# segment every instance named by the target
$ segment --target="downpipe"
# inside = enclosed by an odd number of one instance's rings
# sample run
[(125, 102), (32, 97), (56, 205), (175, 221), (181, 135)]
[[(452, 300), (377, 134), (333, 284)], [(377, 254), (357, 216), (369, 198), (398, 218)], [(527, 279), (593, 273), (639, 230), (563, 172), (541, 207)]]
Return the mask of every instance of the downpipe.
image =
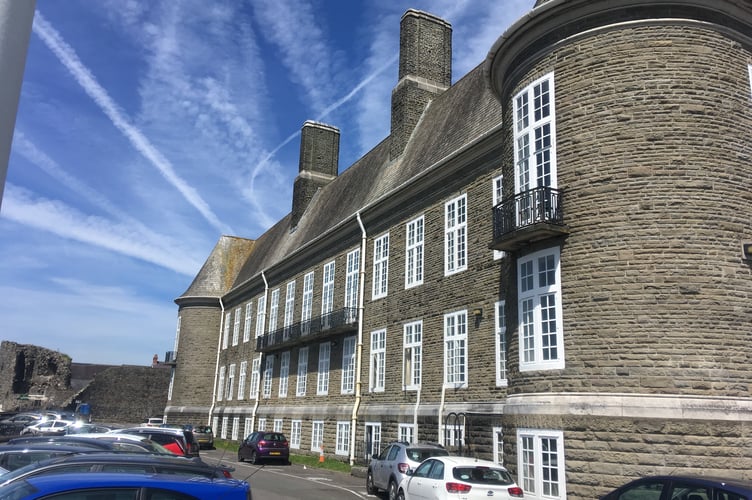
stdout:
[(367, 234), (359, 212), (356, 212), (356, 218), (361, 231), (361, 242), (359, 272), (358, 323), (358, 335), (356, 347), (356, 363), (355, 372), (356, 376), (355, 385), (355, 400), (353, 404), (351, 419), (350, 455), (349, 460), (351, 467), (355, 462), (355, 448), (354, 444), (356, 441), (357, 417), (362, 397), (362, 380), (361, 373), (362, 359), (363, 337), (364, 297), (365, 275), (366, 248), (367, 244)]

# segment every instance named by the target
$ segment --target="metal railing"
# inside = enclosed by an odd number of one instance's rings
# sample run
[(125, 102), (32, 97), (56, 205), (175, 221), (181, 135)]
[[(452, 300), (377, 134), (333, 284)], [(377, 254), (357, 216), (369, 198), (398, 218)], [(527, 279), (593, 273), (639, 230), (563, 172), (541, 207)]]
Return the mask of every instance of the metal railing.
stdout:
[(354, 324), (357, 320), (357, 308), (351, 307), (346, 307), (311, 319), (307, 321), (301, 321), (279, 329), (257, 338), (256, 350), (261, 352), (270, 348), (277, 347), (296, 342), (303, 337), (320, 335), (330, 333), (334, 330), (339, 330), (341, 327)]
[(525, 227), (540, 223), (563, 224), (562, 196), (560, 190), (545, 186), (531, 189), (518, 194), (511, 199), (502, 201), (493, 208), (494, 240), (502, 236)]

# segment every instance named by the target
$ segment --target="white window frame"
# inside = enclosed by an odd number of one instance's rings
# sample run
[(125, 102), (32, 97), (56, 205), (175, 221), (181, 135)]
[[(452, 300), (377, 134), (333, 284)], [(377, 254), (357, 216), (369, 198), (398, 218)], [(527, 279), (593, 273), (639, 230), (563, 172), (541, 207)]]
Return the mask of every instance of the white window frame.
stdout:
[(251, 327), (253, 314), (252, 313), (252, 301), (250, 301), (246, 304), (245, 311), (245, 318), (243, 334), (243, 342), (245, 343), (250, 340)]
[(503, 430), (501, 426), (496, 426), (492, 428), (493, 441), (492, 443), (493, 461), (503, 466), (504, 464), (503, 436)]
[(235, 373), (236, 369), (236, 364), (230, 364), (229, 367), (227, 379), (227, 386), (226, 397), (227, 401), (232, 400), (233, 396), (234, 386)]
[(379, 299), (387, 296), (388, 290), (389, 239), (389, 232), (374, 239), (373, 264), (373, 278), (372, 299)]
[(506, 387), (508, 384), (508, 366), (506, 329), (506, 311), (505, 300), (495, 302), (494, 312), (495, 320), (495, 336), (494, 341), (496, 356), (496, 387)]
[(307, 387), (308, 360), (309, 354), (309, 349), (307, 346), (299, 348), (298, 359), (296, 389), (296, 396), (301, 397), (306, 395)]
[[(563, 334), (562, 306), (560, 264), (560, 247), (552, 247), (517, 258), (518, 281), (519, 356), (519, 368), (521, 372), (539, 370), (563, 369), (565, 365)], [(545, 259), (546, 266), (553, 260), (553, 268), (542, 274), (540, 270), (541, 259)], [(544, 348), (543, 335), (543, 324), (547, 325), (548, 347)], [(554, 305), (549, 304), (553, 299)], [(556, 318), (551, 318), (552, 313)]]
[(467, 269), (468, 262), (468, 238), (467, 223), (468, 209), (467, 194), (465, 193), (445, 203), (445, 236), (444, 241), (445, 269), (445, 276), (449, 276), (463, 271)]
[(256, 328), (255, 334), (256, 338), (263, 336), (264, 332), (266, 312), (265, 313), (266, 305), (266, 295), (260, 296), (257, 300)]
[(268, 354), (266, 358), (263, 379), (263, 398), (266, 399), (271, 398), (273, 377), (273, 373), (275, 360), (275, 354)]
[(355, 364), (356, 342), (356, 336), (350, 336), (343, 339), (342, 369), (341, 394), (354, 394), (355, 378)]
[(244, 431), (243, 436), (246, 437), (250, 435), (252, 431), (252, 418), (247, 416), (244, 420)]
[(227, 429), (229, 426), (229, 417), (225, 416), (226, 417), (222, 417), (222, 425), (220, 433), (220, 437), (223, 439), (227, 439)]
[(335, 274), (335, 260), (327, 263), (323, 266), (322, 285), (321, 310), (321, 326), (326, 329), (330, 327), (331, 316), (330, 315), (334, 308), (334, 296)]
[(314, 286), (314, 272), (310, 272), (304, 275), (302, 300), (301, 315), (301, 335), (307, 335), (310, 331), (310, 323), (312, 315), (313, 294)]
[(172, 356), (176, 357), (177, 355), (179, 344), (182, 316), (178, 314), (177, 320), (175, 337), (173, 349), (174, 355)]
[[(492, 208), (495, 208), (503, 199), (503, 175), (499, 175), (492, 178)], [(506, 255), (504, 251), (497, 250), (493, 250), (493, 257), (495, 261), (502, 258)]]
[(239, 420), (240, 422), (240, 417), (238, 416), (234, 416), (232, 422), (231, 440), (237, 441), (238, 439), (239, 429), (240, 425)]
[(240, 323), (241, 317), (241, 313), (242, 309), (239, 306), (235, 308), (234, 319), (233, 331), (232, 342), (232, 346), (237, 346), (239, 342)]
[(360, 249), (355, 249), (347, 254), (346, 274), (345, 295), (344, 307), (346, 308), (346, 319), (347, 323), (351, 323), (357, 320), (358, 295), (360, 260)]
[(275, 418), (273, 422), (273, 431), (276, 432), (283, 432), (283, 419), (279, 418)]
[[(366, 448), (365, 452), (369, 461), (372, 456), (376, 456), (380, 453), (382, 430), (380, 422), (366, 422), (364, 427), (365, 431)], [(371, 448), (369, 453), (368, 446), (367, 440), (370, 432), (371, 439)]]
[(249, 398), (252, 400), (258, 399), (259, 394), (259, 390), (261, 362), (261, 357), (260, 353), (257, 357), (252, 360), (251, 379), (250, 383)]
[(238, 385), (237, 400), (243, 400), (245, 396), (245, 387), (247, 379), (247, 367), (248, 363), (247, 360), (241, 361), (238, 381)]
[(290, 332), (290, 328), (294, 321), (295, 292), (296, 286), (296, 281), (289, 281), (286, 286), (285, 308), (284, 317), (284, 322), (283, 326), (284, 328), (283, 337), (285, 340), (289, 339)]
[(323, 452), (324, 421), (320, 420), (312, 421), (311, 448), (311, 451)]
[(419, 389), (421, 385), (422, 373), (422, 334), (423, 324), (422, 320), (419, 320), (403, 324), (403, 364), (402, 377), (404, 390), (415, 391)]
[(425, 219), (423, 215), (411, 221), (406, 224), (406, 245), (405, 268), (405, 290), (423, 284), (424, 264), (424, 248), (425, 226)]
[(384, 392), (385, 388), (385, 375), (386, 353), (386, 329), (371, 331), (370, 353), (371, 352), (369, 367), (369, 392)]
[(467, 323), (467, 310), (461, 310), (444, 315), (444, 388), (466, 388), (468, 384), (467, 373), (468, 375), (468, 346)]
[(265, 417), (261, 417), (258, 421), (257, 431), (265, 431), (266, 429), (267, 418)]
[(350, 451), (350, 421), (337, 421), (336, 441), (335, 448), (335, 455), (341, 455), (348, 456)]
[(272, 289), (270, 300), (270, 308), (268, 326), (268, 332), (270, 333), (274, 332), (277, 328), (277, 322), (278, 318), (279, 306), (280, 289), (278, 288), (273, 290)]
[[(525, 498), (554, 499), (566, 499), (565, 456), (563, 432), (556, 430), (528, 429), (517, 429), (517, 435), (518, 477), (519, 481), (518, 485), (525, 491)], [(549, 457), (551, 450), (551, 444), (555, 444), (556, 450), (555, 457)], [(544, 475), (544, 468), (548, 469)], [(550, 480), (555, 475), (555, 480)]]
[(278, 398), (286, 398), (288, 393), (289, 377), (290, 351), (286, 351), (281, 354), (280, 359), (279, 389), (278, 394)]
[(440, 424), (441, 441), (440, 442), (443, 446), (457, 448), (461, 446), (464, 447), (465, 443), (465, 422), (463, 421), (458, 426), (451, 423), (448, 425)]
[(218, 416), (214, 416), (212, 420), (212, 427), (214, 431), (215, 432), (219, 432), (219, 423), (220, 421)]
[(226, 367), (222, 365), (219, 370), (219, 374), (217, 384), (217, 390), (216, 401), (222, 401), (224, 396), (225, 382), (225, 377)]
[(291, 420), (290, 445), (290, 449), (300, 449), (301, 442), (302, 426), (302, 420)]
[(416, 442), (417, 431), (416, 427), (418, 427), (414, 424), (398, 423), (398, 441), (412, 443)]
[(227, 349), (229, 344), (230, 328), (232, 312), (228, 310), (229, 311), (225, 311), (224, 325), (224, 329), (222, 343), (222, 348), (223, 350)]
[(317, 377), (317, 395), (328, 395), (330, 369), (331, 347), (330, 342), (323, 342), (319, 344), (318, 376)]

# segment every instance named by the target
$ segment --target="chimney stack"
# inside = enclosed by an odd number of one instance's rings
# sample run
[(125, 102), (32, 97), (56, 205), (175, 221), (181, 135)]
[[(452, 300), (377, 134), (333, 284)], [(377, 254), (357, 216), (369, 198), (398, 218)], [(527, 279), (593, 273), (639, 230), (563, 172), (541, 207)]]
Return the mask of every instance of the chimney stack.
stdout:
[(391, 119), (391, 141), (390, 158), (395, 159), (402, 154), (407, 143), (427, 104), (435, 97), (451, 86), (452, 29), (449, 23), (431, 14), (421, 11), (410, 9), (402, 17), (400, 28), (399, 80), (392, 92)]
[(338, 176), (338, 163), (340, 131), (336, 128), (325, 124), (307, 120), (302, 127), (299, 166), (299, 174), (294, 181), (293, 200), (291, 219), (291, 228), (295, 228), (317, 190), (325, 186)]

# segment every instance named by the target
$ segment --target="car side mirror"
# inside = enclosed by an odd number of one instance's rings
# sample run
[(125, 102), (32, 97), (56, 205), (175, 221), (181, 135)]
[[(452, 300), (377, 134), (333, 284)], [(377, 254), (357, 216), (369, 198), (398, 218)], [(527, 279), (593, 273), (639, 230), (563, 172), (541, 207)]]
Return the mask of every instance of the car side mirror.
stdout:
[(414, 470), (412, 468), (408, 468), (405, 473), (408, 476), (412, 476), (414, 474)]

